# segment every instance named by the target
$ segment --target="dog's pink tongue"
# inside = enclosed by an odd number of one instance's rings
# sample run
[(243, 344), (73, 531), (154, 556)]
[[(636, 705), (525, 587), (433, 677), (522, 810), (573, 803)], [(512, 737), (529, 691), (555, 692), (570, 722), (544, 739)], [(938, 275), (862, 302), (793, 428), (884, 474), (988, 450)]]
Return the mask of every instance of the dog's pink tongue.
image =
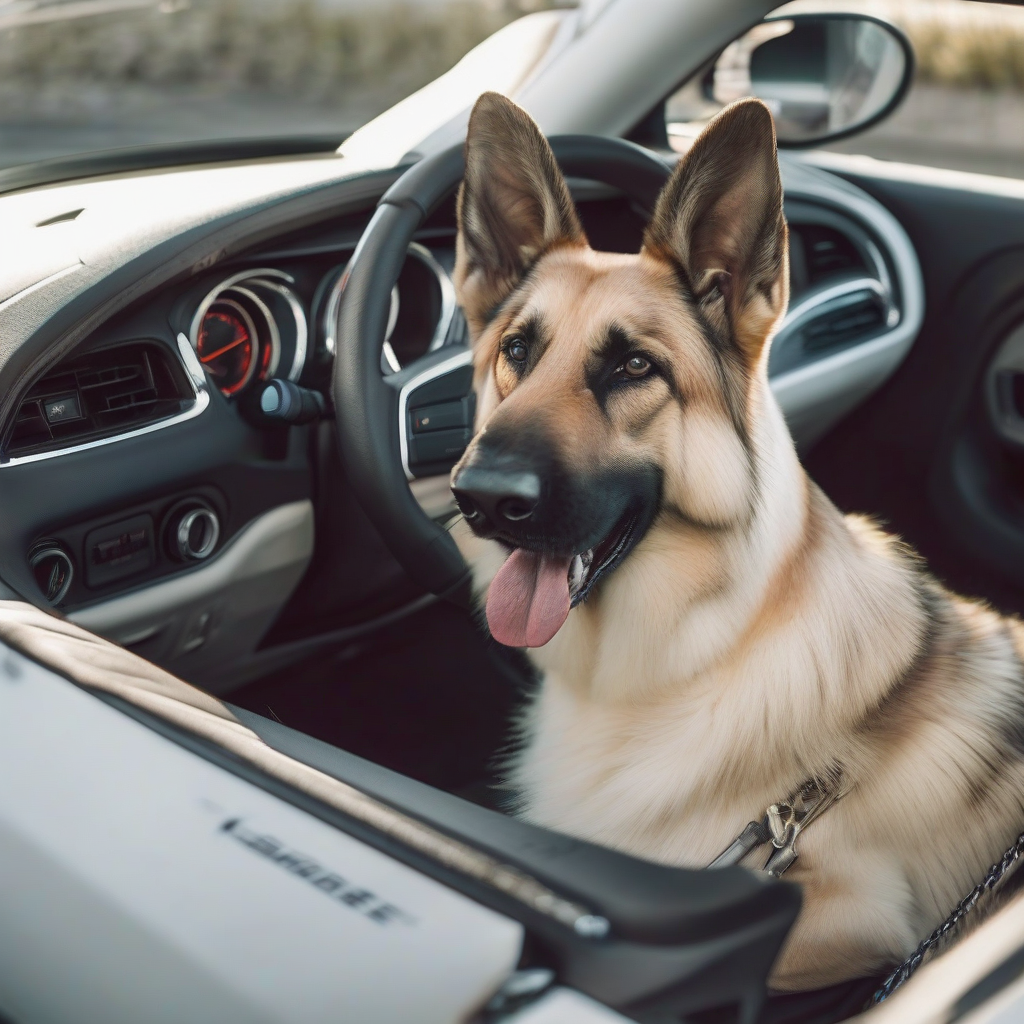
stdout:
[(499, 642), (510, 647), (541, 647), (552, 638), (564, 622), (570, 609), (568, 574), (571, 558), (552, 557), (516, 548), (491, 582), (486, 605), (486, 614), (491, 634)]

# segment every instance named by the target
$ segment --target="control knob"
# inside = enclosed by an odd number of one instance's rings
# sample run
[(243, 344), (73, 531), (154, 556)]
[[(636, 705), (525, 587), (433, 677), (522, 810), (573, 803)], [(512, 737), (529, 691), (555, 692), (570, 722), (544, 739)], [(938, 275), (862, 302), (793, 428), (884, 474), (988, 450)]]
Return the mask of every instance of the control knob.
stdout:
[(266, 384), (260, 398), (260, 408), (266, 418), (294, 424), (305, 424), (320, 418), (325, 415), (327, 408), (326, 400), (320, 392), (300, 386), (290, 381), (278, 378), (272, 378)]
[(74, 566), (70, 556), (60, 544), (47, 542), (39, 545), (30, 553), (29, 560), (30, 567), (41, 592), (48, 605), (58, 605), (67, 595), (74, 578)]
[(171, 520), (169, 534), (170, 545), (175, 555), (183, 561), (201, 561), (209, 557), (216, 546), (220, 533), (220, 525), (218, 516), (213, 510), (205, 506), (190, 507), (176, 514)]

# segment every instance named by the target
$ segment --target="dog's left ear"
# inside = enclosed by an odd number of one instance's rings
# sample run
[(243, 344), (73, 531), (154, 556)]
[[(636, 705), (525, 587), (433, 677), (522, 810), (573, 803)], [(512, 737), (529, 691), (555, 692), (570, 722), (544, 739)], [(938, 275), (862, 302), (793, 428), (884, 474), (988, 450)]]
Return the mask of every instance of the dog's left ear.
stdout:
[(679, 164), (660, 196), (644, 240), (644, 250), (679, 267), (700, 307), (715, 328), (735, 341), (745, 362), (751, 367), (760, 357), (772, 329), (785, 310), (788, 299), (787, 228), (783, 211), (783, 193), (778, 166), (774, 125), (770, 111), (760, 100), (740, 100), (720, 112), (705, 128)]
[(586, 240), (567, 186), (548, 143), (531, 117), (515, 103), (496, 92), (482, 93), (470, 116), (465, 150), (466, 170), (458, 198), (458, 230), (454, 282), (474, 340), (480, 333), (494, 308), (509, 295), (533, 261), (556, 244), (586, 245)]

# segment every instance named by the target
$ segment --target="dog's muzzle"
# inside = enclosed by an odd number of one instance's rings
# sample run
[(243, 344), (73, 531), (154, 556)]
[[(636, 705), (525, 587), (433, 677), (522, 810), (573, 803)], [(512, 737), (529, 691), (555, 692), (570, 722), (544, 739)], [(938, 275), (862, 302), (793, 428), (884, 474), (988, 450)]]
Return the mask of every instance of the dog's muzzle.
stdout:
[(484, 437), (453, 475), (452, 492), (466, 521), (478, 536), (497, 541), (510, 550), (507, 559), (490, 584), (487, 599), (487, 618), (493, 637), (507, 646), (534, 647), (545, 645), (561, 627), (572, 608), (586, 599), (598, 582), (617, 567), (642, 536), (657, 510), (660, 494), (660, 476), (648, 466), (602, 472), (571, 472), (561, 465), (550, 444), (533, 432), (513, 436), (505, 431)]

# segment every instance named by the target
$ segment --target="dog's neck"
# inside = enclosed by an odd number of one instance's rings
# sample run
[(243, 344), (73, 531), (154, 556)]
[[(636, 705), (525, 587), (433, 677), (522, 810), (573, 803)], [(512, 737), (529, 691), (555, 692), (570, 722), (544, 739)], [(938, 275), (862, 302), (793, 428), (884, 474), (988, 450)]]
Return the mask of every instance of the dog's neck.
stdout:
[[(845, 519), (806, 476), (781, 413), (764, 379), (750, 404), (753, 492), (750, 517), (728, 529), (709, 530), (663, 517), (597, 595), (573, 612), (553, 642), (531, 654), (551, 683), (587, 706), (704, 710), (751, 724), (750, 743), (783, 749), (808, 728), (823, 751), (832, 735), (868, 712), (914, 659), (925, 620), (914, 578), (903, 563), (881, 556), (881, 546), (891, 543), (867, 525)], [(732, 749), (744, 749), (732, 730)]]

